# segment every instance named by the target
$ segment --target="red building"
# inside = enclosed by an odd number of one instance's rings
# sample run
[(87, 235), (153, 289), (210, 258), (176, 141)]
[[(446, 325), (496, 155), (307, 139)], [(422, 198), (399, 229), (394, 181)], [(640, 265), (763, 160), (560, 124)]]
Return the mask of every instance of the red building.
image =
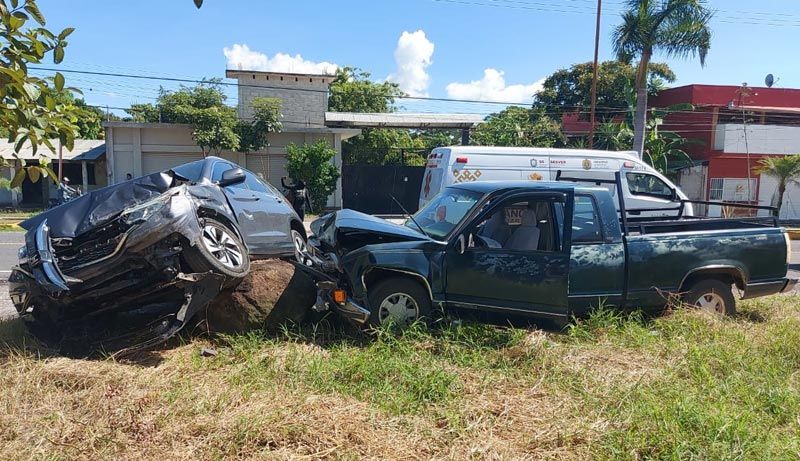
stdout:
[[(694, 167), (682, 170), (679, 179), (681, 187), (690, 197), (702, 199), (740, 201), (770, 205), (777, 187), (777, 179), (754, 174), (753, 169), (763, 157), (800, 153), (800, 89), (766, 88), (708, 85), (690, 85), (666, 90), (649, 100), (650, 107), (665, 108), (682, 104), (694, 106), (667, 115), (663, 129), (673, 131), (694, 142), (684, 148), (696, 162)], [(787, 218), (800, 218), (800, 187), (789, 188), (781, 216)]]

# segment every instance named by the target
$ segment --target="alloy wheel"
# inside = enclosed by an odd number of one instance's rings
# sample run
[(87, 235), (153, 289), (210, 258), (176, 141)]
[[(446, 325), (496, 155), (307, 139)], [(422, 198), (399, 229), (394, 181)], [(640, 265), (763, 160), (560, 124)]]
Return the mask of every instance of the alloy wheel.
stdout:
[(307, 242), (299, 232), (295, 230), (291, 230), (291, 234), (294, 246), (295, 252), (295, 258), (299, 263), (307, 265), (311, 265), (311, 261), (308, 256), (308, 251)]
[(203, 229), (202, 240), (204, 245), (217, 260), (224, 265), (232, 269), (239, 269), (243, 264), (244, 259), (240, 248), (235, 238), (227, 230), (211, 225), (206, 225)]

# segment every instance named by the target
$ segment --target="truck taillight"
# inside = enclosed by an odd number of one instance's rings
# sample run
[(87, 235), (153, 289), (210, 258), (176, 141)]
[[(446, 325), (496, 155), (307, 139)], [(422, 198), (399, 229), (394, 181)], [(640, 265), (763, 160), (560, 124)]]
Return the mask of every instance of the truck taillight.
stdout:
[(468, 158), (466, 157), (457, 157), (456, 159), (456, 163), (459, 163), (464, 164), (468, 163)]

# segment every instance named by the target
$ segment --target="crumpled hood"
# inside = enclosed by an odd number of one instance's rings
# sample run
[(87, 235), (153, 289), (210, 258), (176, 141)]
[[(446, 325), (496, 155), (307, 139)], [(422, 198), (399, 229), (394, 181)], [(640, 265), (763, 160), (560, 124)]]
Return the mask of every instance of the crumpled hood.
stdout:
[(51, 209), (22, 222), (20, 226), (27, 230), (35, 229), (43, 220), (47, 219), (50, 230), (50, 235), (54, 237), (68, 237), (73, 238), (108, 222), (117, 216), (125, 209), (156, 197), (164, 193), (174, 185), (173, 176), (168, 172), (159, 172), (107, 187), (90, 192), (55, 208)]
[(393, 223), (383, 219), (349, 209), (345, 209), (322, 216), (311, 223), (311, 229), (322, 244), (332, 250), (343, 253), (365, 245), (390, 242), (430, 240), (428, 237), (417, 231), (405, 226)]

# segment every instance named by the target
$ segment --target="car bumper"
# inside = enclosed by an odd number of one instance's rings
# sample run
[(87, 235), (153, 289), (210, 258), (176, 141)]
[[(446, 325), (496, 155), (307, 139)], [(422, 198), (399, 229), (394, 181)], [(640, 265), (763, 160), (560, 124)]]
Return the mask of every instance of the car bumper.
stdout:
[(797, 283), (799, 279), (786, 277), (781, 279), (767, 282), (750, 283), (745, 288), (742, 299), (748, 299), (770, 295), (778, 293), (784, 293), (792, 291)]

